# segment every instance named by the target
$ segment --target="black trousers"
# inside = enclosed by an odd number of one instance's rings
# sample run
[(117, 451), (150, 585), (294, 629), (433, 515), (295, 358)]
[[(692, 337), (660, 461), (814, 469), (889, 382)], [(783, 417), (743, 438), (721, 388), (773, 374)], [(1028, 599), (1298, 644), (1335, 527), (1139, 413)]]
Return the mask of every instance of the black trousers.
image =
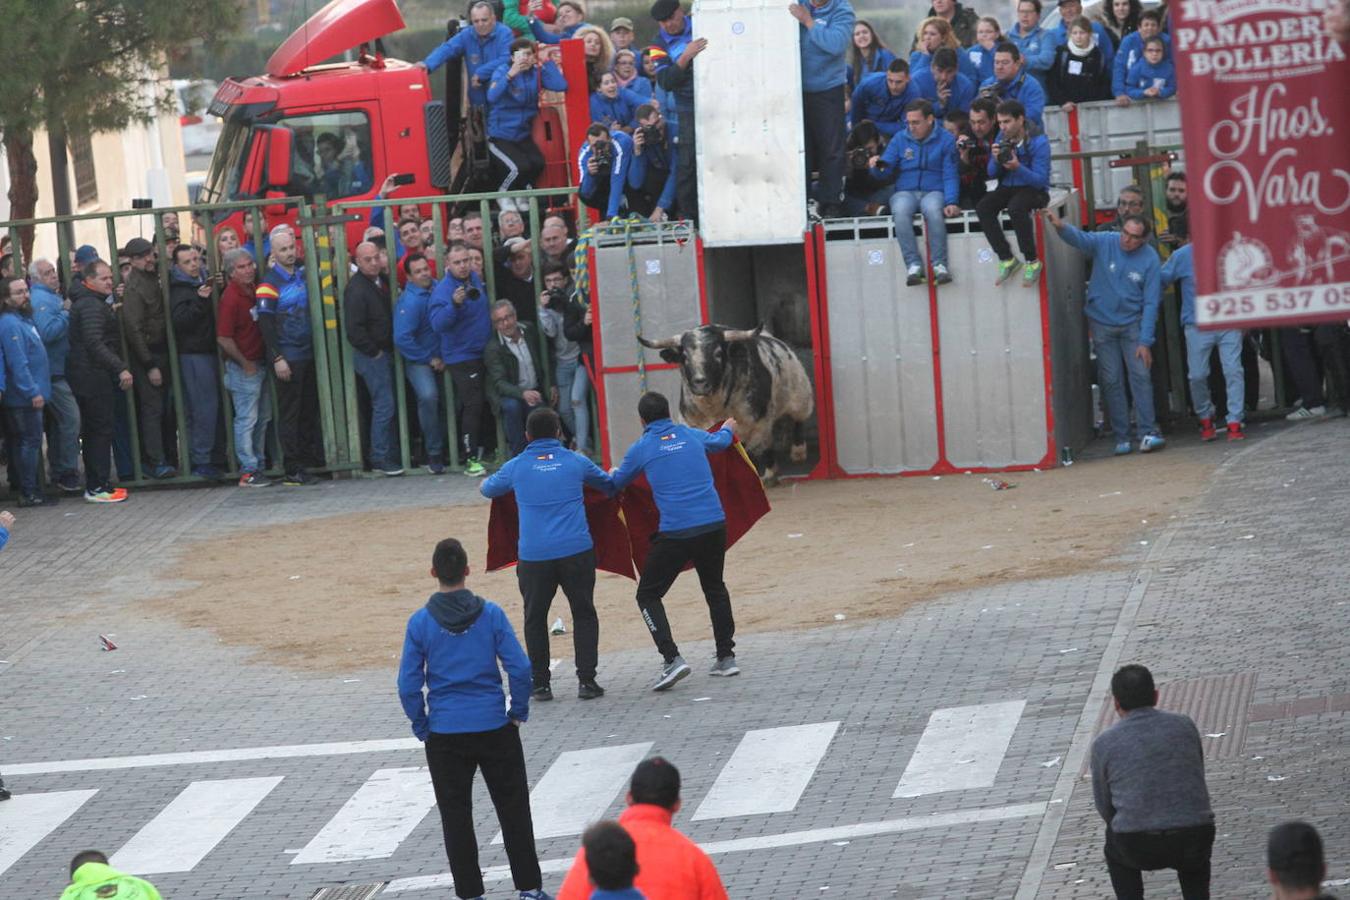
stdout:
[(451, 376), (458, 416), (460, 440), (465, 456), (477, 457), (483, 445), (481, 437), (486, 375), (485, 366), (479, 359), (447, 364), (447, 368)]
[(816, 198), (824, 213), (837, 206), (842, 202), (845, 170), (845, 85), (818, 92), (802, 92), (807, 183), (811, 184), (811, 174), (814, 170), (818, 175)]
[(80, 410), (82, 452), (86, 477), (86, 488), (90, 491), (111, 486), (111, 455), (114, 427), (115, 404), (118, 400), (117, 389), (111, 381), (105, 378), (70, 383)]
[[(134, 361), (131, 369), (133, 376), (133, 386), (137, 402), (137, 423), (140, 435), (142, 456), (152, 467), (166, 463), (164, 440), (164, 426), (169, 406), (171, 373), (167, 358), (162, 351), (152, 350), (154, 357), (148, 366)], [(159, 369), (162, 381), (160, 386), (152, 386), (148, 374), (151, 367)]]
[(976, 205), (976, 212), (986, 239), (1000, 260), (1007, 260), (1013, 257), (1009, 242), (998, 221), (999, 214), (1004, 208), (1008, 211), (1019, 246), (1025, 261), (1033, 262), (1038, 259), (1032, 211), (1047, 206), (1049, 199), (1048, 193), (1040, 189), (1028, 186), (1000, 187), (986, 194)]
[(693, 561), (709, 610), (718, 660), (734, 655), (734, 619), (729, 594), (723, 579), (726, 539), (725, 526), (688, 538), (673, 538), (658, 533), (653, 541), (640, 578), (636, 595), (637, 603), (658, 650), (668, 663), (679, 655), (664, 608), (663, 599), (686, 564)]
[(317, 467), (322, 465), (322, 432), (318, 405), (316, 368), (313, 360), (287, 360), (292, 375), (288, 381), (276, 380), (278, 412), (277, 429), (285, 460), (285, 468), (288, 473), (294, 473), (307, 466)]
[(498, 184), (497, 190), (504, 191), (525, 189), (531, 187), (543, 171), (546, 163), (542, 153), (531, 138), (519, 142), (493, 138), (489, 142), (489, 152), (492, 159), (492, 177)]
[(550, 684), (550, 662), (549, 611), (557, 589), (561, 587), (569, 603), (573, 625), (573, 638), (576, 672), (579, 681), (594, 681), (597, 669), (599, 624), (593, 598), (596, 579), (596, 556), (593, 548), (581, 553), (550, 560), (517, 562), (518, 583), (524, 603), (524, 631), (526, 646), (531, 663), (534, 687)]
[(1318, 365), (1318, 360), (1314, 348), (1314, 334), (1297, 327), (1292, 327), (1279, 330), (1279, 337), (1286, 365), (1294, 383), (1294, 387), (1306, 407), (1322, 406), (1326, 403), (1323, 385), (1323, 374)]
[(1215, 826), (1211, 824), (1158, 831), (1117, 833), (1107, 828), (1104, 852), (1112, 885), (1118, 900), (1144, 900), (1142, 870), (1176, 869), (1183, 900), (1210, 900), (1211, 853), (1215, 835)]
[(696, 156), (696, 132), (694, 122), (694, 112), (692, 108), (687, 111), (681, 108), (679, 119), (679, 129), (676, 148), (676, 195), (679, 215), (697, 224), (699, 211), (698, 202)]
[(475, 898), (485, 893), (472, 808), (472, 791), (475, 774), (480, 768), (498, 818), (515, 887), (520, 891), (539, 890), (543, 884), (533, 833), (526, 769), (518, 727), (510, 723), (494, 731), (448, 734), (432, 732), (424, 743), (429, 772), (442, 822), (445, 846), (458, 898)]

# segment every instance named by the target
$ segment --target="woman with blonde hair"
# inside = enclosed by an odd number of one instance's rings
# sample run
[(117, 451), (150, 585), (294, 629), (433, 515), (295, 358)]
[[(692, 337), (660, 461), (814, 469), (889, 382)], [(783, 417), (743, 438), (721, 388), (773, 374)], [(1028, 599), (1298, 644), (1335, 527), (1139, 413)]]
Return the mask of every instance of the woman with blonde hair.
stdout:
[(918, 27), (918, 48), (910, 56), (909, 63), (911, 79), (918, 71), (930, 69), (932, 54), (942, 47), (952, 48), (957, 54), (960, 73), (966, 75), (978, 88), (979, 82), (979, 72), (961, 46), (950, 23), (940, 16), (933, 16), (923, 20)]
[(600, 26), (584, 25), (576, 30), (572, 37), (583, 41), (586, 62), (591, 91), (597, 90), (601, 76), (612, 69), (614, 54), (613, 44), (608, 34)]
[(868, 21), (857, 19), (852, 34), (852, 40), (848, 55), (847, 86), (849, 95), (866, 75), (886, 71), (889, 63), (897, 57), (882, 41), (872, 25)]

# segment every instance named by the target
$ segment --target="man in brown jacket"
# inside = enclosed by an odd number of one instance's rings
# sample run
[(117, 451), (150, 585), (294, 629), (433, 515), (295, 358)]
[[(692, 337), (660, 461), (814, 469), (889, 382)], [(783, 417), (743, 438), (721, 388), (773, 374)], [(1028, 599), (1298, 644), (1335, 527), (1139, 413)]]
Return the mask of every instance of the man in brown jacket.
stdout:
[(122, 318), (134, 379), (142, 455), (148, 474), (156, 478), (172, 477), (177, 472), (167, 461), (164, 450), (163, 427), (166, 408), (166, 390), (169, 386), (166, 321), (166, 308), (159, 275), (155, 247), (150, 241), (138, 237), (130, 240), (121, 252), (130, 262), (123, 301)]

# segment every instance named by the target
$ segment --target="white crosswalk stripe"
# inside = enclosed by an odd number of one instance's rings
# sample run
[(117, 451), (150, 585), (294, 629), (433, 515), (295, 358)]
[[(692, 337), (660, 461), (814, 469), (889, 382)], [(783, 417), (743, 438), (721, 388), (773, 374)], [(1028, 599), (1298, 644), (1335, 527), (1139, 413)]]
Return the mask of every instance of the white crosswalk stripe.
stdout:
[(903, 775), (893, 794), (893, 798), (912, 798), (941, 792), (989, 787), (993, 785), (1025, 705), (1024, 700), (941, 709), (933, 712)]
[(60, 826), (98, 791), (92, 789), (70, 791), (15, 795), (10, 800), (0, 804), (0, 875)]
[[(531, 811), (536, 839), (580, 834), (589, 824), (602, 818), (627, 783), (634, 767), (645, 757), (652, 746), (652, 742), (565, 752), (559, 756), (531, 792)], [(492, 843), (502, 843), (502, 835), (499, 831)]]
[(693, 816), (696, 821), (794, 810), (835, 735), (839, 721), (756, 730), (746, 733)]
[(145, 875), (190, 871), (222, 840), (283, 780), (281, 776), (192, 782), (109, 860), (112, 866), (121, 870)]
[(339, 862), (389, 857), (436, 805), (428, 768), (385, 768), (376, 771), (309, 843), (292, 859), (292, 864)]

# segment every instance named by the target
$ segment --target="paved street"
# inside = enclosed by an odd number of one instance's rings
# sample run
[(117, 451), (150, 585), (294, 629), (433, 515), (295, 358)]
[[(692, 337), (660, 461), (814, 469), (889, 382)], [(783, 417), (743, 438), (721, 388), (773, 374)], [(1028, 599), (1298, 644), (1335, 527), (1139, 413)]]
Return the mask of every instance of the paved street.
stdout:
[[(546, 889), (557, 888), (586, 821), (618, 813), (632, 762), (658, 752), (681, 767), (685, 804), (676, 824), (711, 851), (733, 897), (1109, 897), (1090, 785), (1083, 777), (1089, 741), (1101, 723), (1110, 672), (1125, 661), (1145, 662), (1163, 685), (1164, 704), (1193, 714), (1206, 738), (1209, 782), (1218, 818), (1214, 897), (1263, 897), (1264, 832), (1279, 821), (1302, 816), (1323, 830), (1333, 880), (1350, 878), (1345, 786), (1350, 770), (1350, 591), (1345, 539), (1350, 508), (1350, 420), (1293, 428), (1267, 426), (1217, 470), (1204, 494), (1175, 519), (1147, 523), (1102, 572), (951, 594), (892, 619), (738, 638), (742, 678), (707, 678), (711, 642), (680, 639), (696, 674), (665, 695), (644, 690), (658, 657), (651, 651), (611, 654), (600, 661), (607, 697), (581, 706), (559, 676), (557, 702), (535, 705), (524, 733)], [(478, 501), (473, 481), (449, 477), (331, 483), (311, 491), (213, 489), (140, 493), (120, 508), (69, 503), (30, 517), (0, 559), (0, 697), (0, 769), (16, 798), (0, 806), (0, 880), (4, 897), (56, 897), (74, 852), (97, 846), (155, 882), (167, 898), (306, 898), (325, 884), (387, 882), (386, 896), (453, 897), (420, 747), (410, 736), (394, 691), (394, 667), (318, 675), (264, 665), (202, 631), (146, 617), (130, 603), (156, 586), (180, 540), (375, 508)], [(486, 791), (479, 791), (479, 836), (491, 897), (513, 896)], [(336, 616), (360, 597), (316, 597), (315, 616)], [(1159, 873), (1146, 879), (1153, 896), (1175, 896), (1175, 882)], [(111, 634), (120, 650), (101, 652), (98, 634)], [(1225, 452), (1185, 445), (1165, 452)], [(352, 642), (389, 639), (353, 632)]]

